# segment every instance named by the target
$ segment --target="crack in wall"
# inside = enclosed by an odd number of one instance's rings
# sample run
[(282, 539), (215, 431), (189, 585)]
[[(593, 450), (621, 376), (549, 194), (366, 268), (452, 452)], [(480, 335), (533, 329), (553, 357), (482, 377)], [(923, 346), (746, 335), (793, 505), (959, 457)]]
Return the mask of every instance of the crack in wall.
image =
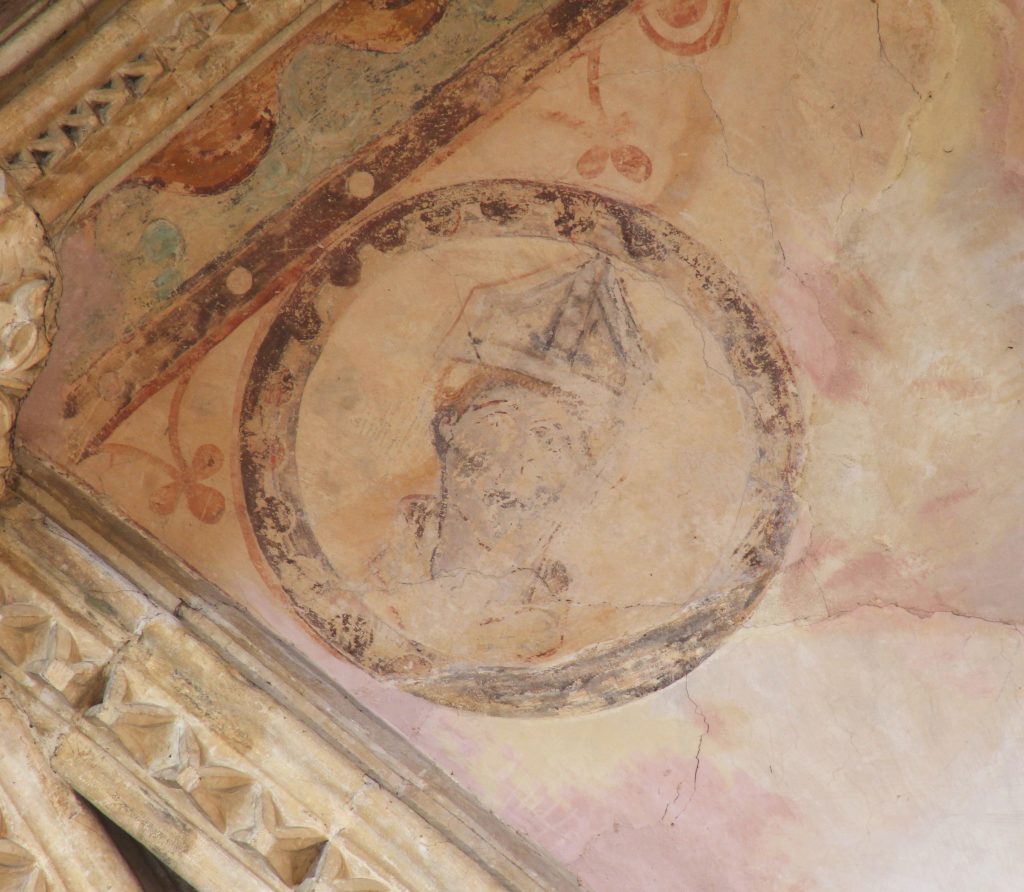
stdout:
[[(710, 725), (706, 715), (699, 705), (694, 699), (689, 689), (689, 677), (683, 680), (684, 691), (695, 713), (702, 721), (704, 729), (699, 736), (697, 745), (694, 755), (694, 765), (689, 794), (681, 809), (674, 816), (667, 826), (674, 827), (678, 821), (687, 811), (697, 792), (702, 752), (705, 739), (710, 733)], [(674, 798), (667, 804), (659, 820), (660, 823), (665, 823), (666, 818), (678, 801), (681, 795), (684, 781), (680, 781), (677, 785)]]
[(881, 0), (871, 0), (875, 8), (875, 19), (876, 33), (879, 50), (879, 56), (882, 61), (895, 72), (900, 79), (912, 90), (919, 100), (923, 98), (921, 92), (905, 72), (893, 62), (886, 49), (884, 40), (882, 35), (881, 14)]
[(706, 85), (702, 68), (694, 66), (700, 88), (707, 101), (710, 110), (718, 124), (722, 141), (722, 151), (724, 163), (729, 170), (736, 174), (752, 181), (759, 187), (764, 207), (765, 219), (771, 239), (780, 257), (781, 262), (784, 268), (789, 269), (784, 247), (775, 232), (774, 221), (769, 202), (766, 183), (761, 175), (737, 167), (733, 162), (725, 123)]
[(873, 602), (858, 602), (848, 607), (829, 610), (826, 602), (827, 616), (815, 618), (805, 617), (795, 617), (779, 622), (743, 626), (748, 631), (777, 628), (795, 625), (812, 626), (838, 619), (861, 610), (879, 610), (894, 609), (911, 615), (920, 620), (925, 620), (938, 616), (945, 615), (967, 620), (1006, 627), (1024, 639), (1024, 622), (1017, 622), (986, 617), (950, 608), (929, 609), (912, 607), (893, 601), (877, 600)]

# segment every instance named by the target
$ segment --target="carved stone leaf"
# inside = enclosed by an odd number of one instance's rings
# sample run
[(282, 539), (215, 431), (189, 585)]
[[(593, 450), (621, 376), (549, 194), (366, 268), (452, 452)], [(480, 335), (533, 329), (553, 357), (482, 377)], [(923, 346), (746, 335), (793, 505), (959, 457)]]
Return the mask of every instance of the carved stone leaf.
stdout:
[(329, 844), (324, 847), (318, 860), (306, 879), (297, 887), (297, 892), (389, 892), (389, 887), (375, 878), (353, 876), (346, 860), (335, 845)]
[(230, 835), (252, 825), (260, 793), (257, 783), (247, 774), (229, 767), (213, 765), (200, 769), (198, 782), (191, 791), (191, 798), (220, 832)]
[(49, 350), (51, 329), (47, 304), (57, 273), (55, 261), (38, 218), (16, 193), (10, 191), (5, 177), (0, 172), (0, 496), (4, 491), (6, 474), (11, 465), (11, 440), (20, 400), (34, 381)]
[(35, 862), (33, 856), (26, 849), (7, 839), (2, 839), (0, 843), (0, 888), (4, 888), (4, 882), (2, 878), (10, 873), (24, 871), (32, 868)]
[(0, 602), (0, 653), (31, 676), (35, 677), (63, 695), (72, 706), (83, 706), (93, 699), (99, 689), (102, 665), (94, 660), (83, 659), (77, 642), (71, 632), (60, 624), (46, 609), (34, 604), (17, 602), (7, 603)]
[(0, 892), (47, 892), (48, 885), (38, 865), (36, 857), (28, 850), (11, 839), (6, 837), (7, 832), (1, 811), (0, 814)]

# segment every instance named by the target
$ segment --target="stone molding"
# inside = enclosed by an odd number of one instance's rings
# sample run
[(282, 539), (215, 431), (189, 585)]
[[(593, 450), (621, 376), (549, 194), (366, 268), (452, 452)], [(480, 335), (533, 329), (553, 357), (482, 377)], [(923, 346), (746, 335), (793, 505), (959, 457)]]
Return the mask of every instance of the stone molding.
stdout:
[[(49, 225), (88, 196), (93, 188), (154, 139), (168, 136), (183, 123), (182, 115), (231, 77), (235, 77), (260, 58), (280, 33), (309, 14), (319, 14), (334, 4), (326, 0), (129, 0), (64, 57), (42, 70), (0, 110), (0, 163), (7, 165), (43, 221)], [(3, 48), (6, 55), (18, 57), (18, 43), (35, 39), (33, 29), (26, 27), (12, 36)], [(58, 0), (56, 6), (72, 8), (80, 5), (70, 0)]]
[(37, 375), (49, 351), (53, 325), (52, 316), (56, 301), (50, 299), (57, 277), (56, 262), (40, 222), (13, 184), (9, 184), (0, 169), (0, 497), (4, 492), (12, 461), (11, 449), (15, 422), (20, 404)]
[[(379, 892), (405, 890), (578, 890), (577, 880), (484, 810), (407, 743), (259, 629), (211, 605), (199, 582), (191, 595), (181, 568), (125, 558), (132, 529), (111, 527), (104, 536), (75, 518), (84, 513), (74, 494), (48, 492), (36, 482), (48, 473), (38, 465), (15, 486), (28, 499), (10, 498), (0, 510), (0, 560), (5, 590), (0, 608), (0, 675), (32, 724), (51, 770), (200, 891), (220, 889)], [(81, 543), (92, 537), (109, 544), (117, 569)]]
[(3, 744), (0, 748), (0, 890), (26, 892), (141, 892), (130, 871), (93, 814), (86, 809), (66, 784), (53, 773), (38, 747), (26, 717), (0, 686), (0, 726)]
[(26, 6), (0, 30), (0, 78), (12, 74), (16, 76), (46, 51), (47, 47), (64, 37), (78, 24), (87, 23), (93, 10), (102, 0), (80, 0), (75, 4), (35, 0)]

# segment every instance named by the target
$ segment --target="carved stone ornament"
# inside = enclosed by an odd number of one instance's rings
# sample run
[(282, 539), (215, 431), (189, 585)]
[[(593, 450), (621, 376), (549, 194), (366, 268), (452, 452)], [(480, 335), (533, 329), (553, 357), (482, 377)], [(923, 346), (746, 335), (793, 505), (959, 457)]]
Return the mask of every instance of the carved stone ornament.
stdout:
[[(199, 891), (227, 889), (314, 892), (386, 892), (438, 890), (556, 890), (579, 888), (573, 878), (492, 817), (404, 741), (270, 639), (252, 627), (239, 626), (197, 595), (202, 585), (169, 565), (156, 569), (126, 531), (109, 531), (118, 544), (102, 557), (80, 543), (91, 535), (75, 519), (74, 494), (63, 493), (57, 501), (23, 475), (17, 489), (47, 513), (13, 497), (0, 507), (0, 685), (0, 808), (7, 822), (0, 836), (0, 890), (135, 890), (134, 881), (58, 885), (52, 866), (38, 859), (42, 850), (20, 828), (6, 798), (14, 750), (8, 750), (10, 699), (32, 725), (40, 768), (28, 772), (27, 784), (49, 771), (105, 814)], [(90, 869), (99, 847), (78, 846), (82, 872)], [(146, 594), (103, 560), (117, 560), (119, 570), (145, 584)], [(46, 478), (41, 468), (28, 468), (34, 479)], [(49, 831), (64, 826), (65, 816), (52, 822)]]
[(0, 748), (0, 890), (15, 892), (141, 892), (139, 885), (95, 817), (77, 798), (68, 786), (53, 773), (37, 744), (26, 716), (0, 688), (0, 735), (4, 744)]
[(0, 497), (4, 493), (12, 461), (12, 439), (19, 406), (38, 373), (49, 351), (53, 325), (53, 301), (49, 300), (57, 279), (56, 263), (40, 221), (4, 173), (0, 170)]

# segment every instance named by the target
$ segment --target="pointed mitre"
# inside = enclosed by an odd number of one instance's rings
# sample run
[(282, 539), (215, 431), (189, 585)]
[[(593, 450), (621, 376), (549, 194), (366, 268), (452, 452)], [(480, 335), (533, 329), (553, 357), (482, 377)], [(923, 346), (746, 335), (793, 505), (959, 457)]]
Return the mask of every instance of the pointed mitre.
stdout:
[(630, 310), (624, 285), (615, 274), (607, 257), (600, 256), (567, 270), (550, 268), (522, 279), (475, 288), (447, 340), (445, 352), (463, 368), (455, 377), (465, 377), (475, 363), (522, 373), (570, 392), (618, 397), (633, 394), (647, 377), (648, 361), (639, 329)]

